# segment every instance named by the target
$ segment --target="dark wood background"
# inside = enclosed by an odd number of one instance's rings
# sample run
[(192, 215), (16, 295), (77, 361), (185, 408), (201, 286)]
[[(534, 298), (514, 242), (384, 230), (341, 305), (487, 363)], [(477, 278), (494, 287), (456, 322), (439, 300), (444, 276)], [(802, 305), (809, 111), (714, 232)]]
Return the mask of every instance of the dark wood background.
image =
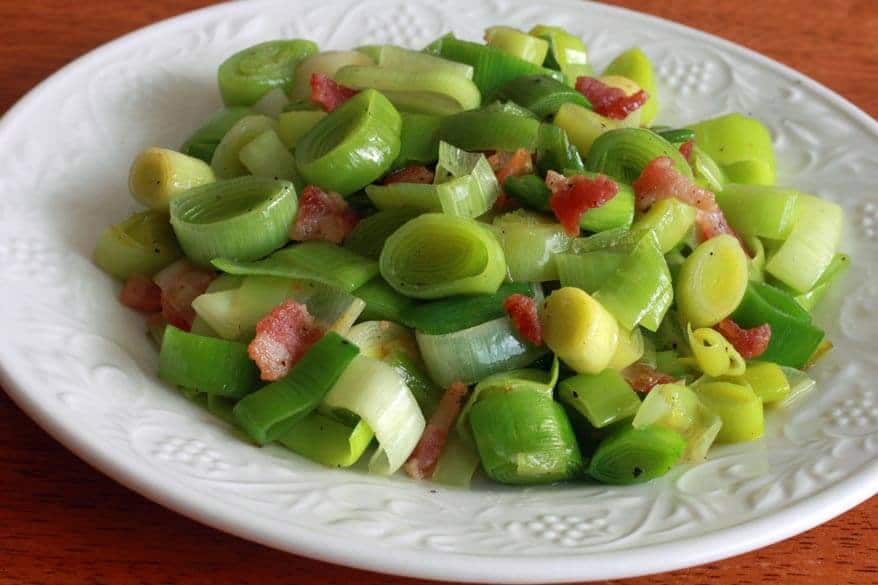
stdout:
[[(274, 551), (196, 524), (129, 491), (87, 466), (39, 429), (0, 392), (0, 580), (1, 584), (104, 583), (293, 583), (304, 585), (323, 583), (413, 585), (420, 581), (379, 575), (326, 564)], [(875, 0), (774, 0), (689, 0), (683, 3), (664, 0), (619, 0), (611, 2), (678, 21), (738, 42), (785, 63), (829, 86), (873, 116), (878, 115), (878, 5)], [(66, 2), (47, 0), (0, 0), (0, 113), (4, 111), (42, 79), (86, 51), (137, 28), (213, 2), (202, 0), (117, 0)], [(857, 508), (796, 538), (729, 560), (625, 583), (692, 585), (708, 583), (758, 584), (763, 583), (844, 584), (878, 583), (878, 498), (873, 498)]]

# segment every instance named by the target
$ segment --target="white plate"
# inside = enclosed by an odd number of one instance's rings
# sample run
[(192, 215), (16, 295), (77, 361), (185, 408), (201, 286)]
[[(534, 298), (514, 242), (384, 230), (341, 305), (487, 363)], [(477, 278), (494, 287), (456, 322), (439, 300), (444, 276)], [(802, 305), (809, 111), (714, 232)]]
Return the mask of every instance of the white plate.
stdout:
[[(3, 384), (16, 402), (57, 439), (102, 471), (145, 496), (204, 523), (280, 549), (361, 568), (422, 577), (474, 581), (535, 582), (616, 578), (680, 568), (741, 553), (804, 531), (856, 505), (878, 490), (878, 284), (873, 267), (878, 253), (878, 124), (848, 102), (787, 68), (722, 40), (661, 20), (610, 7), (576, 1), (472, 0), (415, 1), (305, 0), (294, 5), (280, 0), (219, 5), (146, 28), (92, 52), (42, 83), (4, 117), (0, 126), (0, 311)], [(792, 410), (771, 415), (766, 438), (752, 444), (714, 450), (705, 465), (681, 467), (659, 481), (636, 487), (564, 487), (520, 489), (486, 485), (467, 492), (406, 480), (324, 469), (275, 448), (258, 450), (236, 439), (224, 426), (156, 380), (156, 352), (144, 336), (141, 319), (114, 301), (119, 287), (88, 261), (99, 231), (136, 209), (126, 192), (126, 173), (134, 153), (149, 145), (177, 146), (219, 103), (214, 80), (216, 65), (237, 49), (274, 37), (308, 37), (329, 49), (389, 41), (417, 48), (448, 30), (476, 39), (485, 27), (498, 22), (526, 28), (540, 20), (560, 24), (586, 37), (599, 67), (623, 48), (638, 44), (655, 60), (661, 81), (662, 122), (675, 125), (734, 110), (755, 113), (768, 123), (775, 138), (782, 181), (836, 200), (845, 208), (849, 222), (846, 247), (853, 255), (853, 268), (822, 320), (837, 348), (817, 367), (820, 391)]]

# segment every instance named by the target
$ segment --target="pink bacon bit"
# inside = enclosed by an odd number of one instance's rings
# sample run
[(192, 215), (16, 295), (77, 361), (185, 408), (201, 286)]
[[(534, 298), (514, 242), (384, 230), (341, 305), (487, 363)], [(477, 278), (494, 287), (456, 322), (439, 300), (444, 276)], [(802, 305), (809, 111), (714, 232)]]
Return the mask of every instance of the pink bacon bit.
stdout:
[(593, 111), (603, 116), (613, 119), (623, 119), (646, 103), (649, 97), (645, 91), (641, 90), (629, 96), (621, 89), (609, 86), (597, 79), (586, 76), (577, 77), (575, 88), (591, 102)]
[(358, 93), (358, 91), (338, 84), (328, 76), (318, 73), (312, 73), (310, 80), (310, 85), (311, 91), (310, 98), (313, 103), (319, 106), (326, 112), (332, 112), (349, 99)]
[(522, 338), (537, 346), (543, 345), (542, 328), (537, 309), (534, 299), (528, 296), (520, 294), (513, 294), (506, 298), (504, 302), (504, 309), (511, 319), (516, 330)]
[(621, 371), (623, 376), (631, 387), (636, 391), (642, 393), (648, 393), (657, 385), (672, 383), (676, 380), (672, 376), (658, 371), (648, 365), (640, 363), (636, 363)]
[(605, 176), (600, 175), (592, 179), (584, 176), (574, 176), (569, 179), (553, 171), (549, 171), (545, 181), (547, 186), (552, 192), (549, 202), (549, 206), (564, 228), (566, 233), (571, 236), (577, 236), (580, 231), (580, 222), (582, 215), (590, 209), (600, 207), (617, 195), (618, 191), (618, 184)]
[(468, 387), (460, 382), (454, 382), (448, 388), (443, 395), (436, 410), (431, 417), (417, 445), (404, 466), (405, 470), (410, 477), (417, 479), (428, 479), (432, 476), (445, 445), (451, 428), (459, 414), (468, 392)]
[(120, 302), (124, 305), (135, 310), (146, 313), (156, 313), (162, 311), (162, 290), (149, 278), (139, 274), (134, 274), (127, 279), (120, 294)]
[(504, 186), (506, 179), (512, 176), (519, 176), (532, 173), (534, 168), (531, 153), (522, 147), (513, 152), (499, 151), (490, 155), (487, 160), (493, 169), (500, 188), (500, 194), (496, 200), (493, 207), (495, 211), (507, 211), (520, 207), (517, 203), (505, 193)]
[(633, 184), (636, 197), (636, 206), (639, 211), (645, 211), (657, 201), (668, 198), (675, 198), (686, 204), (696, 207), (698, 211), (696, 218), (700, 241), (708, 240), (720, 234), (729, 234), (738, 239), (745, 251), (749, 253), (748, 248), (728, 223), (712, 192), (699, 187), (689, 178), (681, 174), (673, 168), (673, 163), (669, 157), (663, 156), (653, 160), (645, 167), (640, 176)]
[(153, 280), (161, 290), (161, 311), (164, 318), (169, 324), (185, 331), (190, 330), (195, 317), (195, 312), (191, 305), (195, 298), (204, 293), (209, 285), (216, 277), (215, 272), (196, 267), (186, 260), (179, 260), (156, 274)]
[(678, 149), (680, 153), (687, 161), (691, 166), (693, 163), (693, 151), (695, 144), (695, 140), (688, 140), (680, 145)]
[(748, 329), (743, 328), (730, 318), (726, 318), (713, 327), (730, 342), (742, 357), (746, 360), (754, 359), (762, 355), (767, 349), (771, 338), (772, 332), (770, 324), (766, 323), (762, 325)]
[(259, 368), (262, 380), (273, 381), (284, 377), (301, 358), (324, 334), (324, 328), (316, 322), (304, 305), (288, 299), (277, 306), (265, 317), (258, 322), (256, 328), (256, 335), (248, 347), (248, 354)]
[(326, 192), (315, 186), (309, 185), (303, 191), (299, 201), (299, 209), (295, 221), (290, 230), (290, 238), (297, 241), (322, 240), (337, 244), (341, 243), (357, 224), (359, 218), (355, 212), (349, 208), (348, 203), (336, 192)]
[(389, 174), (383, 181), (384, 186), (396, 183), (432, 184), (435, 176), (434, 172), (425, 166), (419, 165), (410, 165)]

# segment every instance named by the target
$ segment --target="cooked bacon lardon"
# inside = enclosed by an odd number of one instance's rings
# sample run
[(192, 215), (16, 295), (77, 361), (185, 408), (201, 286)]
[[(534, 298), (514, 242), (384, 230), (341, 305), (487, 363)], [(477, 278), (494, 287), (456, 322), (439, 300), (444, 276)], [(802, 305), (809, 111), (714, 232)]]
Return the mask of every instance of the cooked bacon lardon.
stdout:
[(518, 204), (505, 193), (504, 186), (506, 179), (512, 176), (519, 176), (532, 173), (534, 168), (531, 153), (522, 147), (513, 152), (498, 151), (488, 157), (488, 161), (495, 173), (500, 189), (500, 193), (493, 206), (495, 211), (507, 211), (517, 208)]
[(695, 144), (695, 140), (688, 140), (680, 145), (678, 149), (681, 154), (687, 161), (691, 166), (693, 163), (693, 151)]
[(332, 112), (349, 99), (358, 93), (358, 91), (338, 84), (328, 76), (318, 73), (312, 73), (310, 80), (311, 93), (310, 98), (313, 103), (320, 106), (325, 112)]
[(581, 75), (576, 81), (575, 88), (591, 102), (593, 111), (599, 114), (612, 119), (623, 119), (643, 105), (650, 98), (645, 91), (641, 90), (629, 96), (621, 89), (609, 86), (597, 79)]
[(605, 176), (599, 175), (593, 179), (585, 176), (575, 176), (568, 179), (562, 175), (550, 170), (545, 180), (547, 186), (552, 192), (549, 202), (550, 207), (564, 228), (566, 233), (571, 236), (577, 236), (580, 231), (580, 222), (582, 215), (590, 209), (602, 206), (618, 194), (618, 184)]
[(255, 336), (248, 347), (248, 354), (259, 368), (262, 380), (273, 381), (284, 377), (299, 360), (324, 334), (324, 329), (309, 313), (306, 306), (289, 299), (284, 301), (257, 323)]
[(316, 240), (322, 240), (337, 244), (341, 243), (348, 234), (353, 230), (359, 219), (357, 215), (340, 195), (334, 192), (326, 192), (315, 186), (309, 185), (304, 189), (299, 201), (299, 207), (296, 219), (290, 231), (290, 238), (297, 241)]
[(729, 318), (727, 318), (715, 325), (715, 329), (721, 333), (734, 347), (742, 357), (746, 360), (754, 359), (762, 355), (766, 350), (770, 342), (772, 332), (770, 324), (766, 323), (762, 325), (748, 329), (741, 328), (736, 322)]
[(186, 331), (190, 330), (195, 316), (195, 312), (191, 305), (194, 299), (205, 292), (210, 283), (216, 278), (216, 273), (195, 266), (186, 260), (180, 260), (156, 274), (153, 280), (161, 290), (161, 311), (166, 321), (173, 326)]
[(658, 371), (651, 367), (640, 363), (636, 363), (622, 370), (622, 375), (635, 391), (642, 393), (648, 393), (657, 385), (672, 383), (676, 380), (672, 376)]
[(543, 343), (541, 322), (540, 322), (536, 305), (534, 299), (525, 295), (519, 294), (513, 294), (506, 298), (504, 302), (504, 309), (507, 313), (512, 321), (518, 333), (526, 340), (535, 345), (539, 346)]
[(395, 183), (404, 183), (431, 184), (434, 180), (435, 173), (424, 165), (410, 165), (389, 174), (383, 181), (383, 185), (389, 185)]
[(436, 410), (431, 417), (419, 441), (404, 467), (408, 475), (416, 479), (427, 479), (432, 477), (434, 470), (444, 448), (449, 433), (461, 409), (468, 392), (468, 387), (460, 382), (454, 382), (448, 388), (443, 395)]
[(121, 303), (135, 310), (147, 313), (156, 313), (162, 311), (162, 291), (152, 280), (145, 276), (138, 274), (134, 274), (127, 279), (120, 294), (120, 299)]
[[(729, 234), (741, 240), (728, 223), (712, 192), (699, 187), (689, 178), (676, 171), (670, 158), (663, 156), (653, 160), (645, 167), (640, 176), (633, 184), (636, 196), (637, 210), (644, 211), (659, 200), (672, 197), (697, 208), (696, 222), (701, 242), (722, 234)], [(742, 241), (742, 247), (747, 251), (746, 247)]]

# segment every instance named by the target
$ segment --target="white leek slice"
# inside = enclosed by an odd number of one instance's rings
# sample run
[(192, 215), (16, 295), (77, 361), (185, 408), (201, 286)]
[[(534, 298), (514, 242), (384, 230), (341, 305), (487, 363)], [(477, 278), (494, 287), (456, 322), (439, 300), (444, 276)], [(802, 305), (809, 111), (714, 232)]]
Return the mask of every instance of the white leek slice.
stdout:
[(385, 475), (392, 474), (400, 468), (415, 448), (426, 426), (426, 421), (413, 395), (394, 368), (379, 360), (359, 355), (350, 364), (324, 399), (323, 406), (332, 409), (344, 409), (357, 415), (372, 428), (380, 446), (369, 461), (370, 472)]

